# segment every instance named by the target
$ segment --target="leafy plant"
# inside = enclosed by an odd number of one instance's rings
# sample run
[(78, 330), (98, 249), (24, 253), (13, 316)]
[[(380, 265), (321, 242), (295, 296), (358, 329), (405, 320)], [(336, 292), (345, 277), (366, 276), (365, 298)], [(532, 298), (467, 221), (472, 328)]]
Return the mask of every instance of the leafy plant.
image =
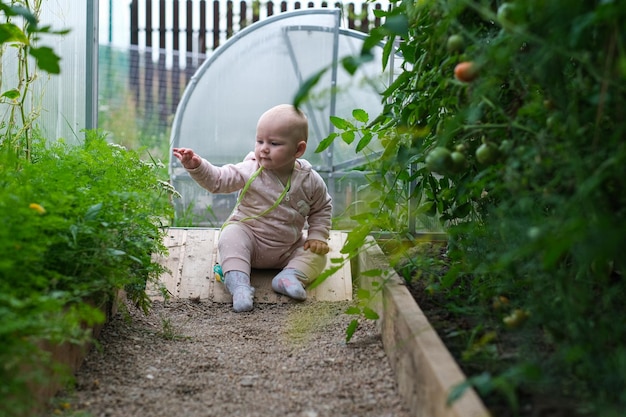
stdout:
[[(515, 413), (520, 390), (533, 390), (529, 379), (515, 370), (535, 368), (534, 381), (551, 381), (552, 393), (577, 399), (576, 413), (609, 416), (618, 415), (626, 406), (625, 348), (626, 328), (615, 318), (624, 316), (624, 261), (619, 251), (625, 244), (625, 159), (626, 35), (621, 29), (626, 15), (626, 5), (616, 1), (586, 2), (515, 0), (435, 0), (420, 2), (393, 2), (392, 10), (376, 12), (387, 23), (372, 31), (360, 57), (367, 57), (371, 46), (383, 41), (388, 55), (396, 48), (402, 54), (404, 70), (383, 94), (384, 109), (380, 115), (366, 117), (357, 109), (352, 120), (332, 120), (338, 131), (322, 143), (326, 146), (333, 140), (357, 140), (382, 145), (381, 154), (368, 153), (367, 145), (358, 147), (370, 157), (367, 166), (361, 168), (383, 198), (370, 204), (369, 210), (354, 217), (359, 224), (349, 235), (350, 244), (357, 247), (371, 231), (383, 230), (395, 234), (398, 239), (410, 239), (410, 225), (417, 215), (433, 215), (447, 228), (450, 266), (439, 289), (479, 315), (497, 314), (490, 309), (492, 298), (505, 295), (516, 303), (514, 309), (527, 313), (525, 321), (513, 329), (501, 319), (497, 332), (520, 332), (519, 359), (516, 363), (504, 363), (501, 374), (488, 377), (470, 376), (470, 381), (501, 388)], [(296, 96), (296, 102), (307, 94), (308, 83)]]
[(8, 141), (0, 144), (0, 234), (0, 363), (1, 395), (5, 399), (0, 406), (0, 410), (18, 415), (29, 410), (32, 404), (24, 399), (30, 396), (28, 385), (35, 375), (44, 382), (51, 376), (46, 369), (55, 365), (41, 347), (43, 341), (56, 344), (67, 342), (81, 344), (91, 339), (89, 326), (104, 321), (103, 307), (122, 289), (141, 308), (148, 309), (150, 301), (145, 290), (147, 283), (156, 281), (164, 268), (153, 260), (152, 255), (165, 253), (166, 249), (162, 244), (163, 225), (172, 215), (167, 191), (158, 180), (158, 166), (142, 161), (135, 152), (110, 144), (96, 132), (87, 132), (84, 146), (68, 146), (62, 140), (48, 144), (37, 141), (33, 150), (32, 161), (15, 170), (17, 157)]
[(3, 134), (0, 141), (10, 141), (16, 152), (29, 159), (31, 154), (33, 122), (38, 115), (39, 109), (31, 108), (32, 103), (28, 101), (32, 94), (30, 90), (32, 84), (36, 78), (36, 72), (31, 69), (31, 60), (35, 61), (36, 67), (50, 74), (58, 74), (60, 70), (60, 58), (49, 46), (39, 46), (40, 35), (45, 34), (62, 35), (68, 33), (68, 30), (54, 30), (48, 26), (40, 26), (38, 20), (41, 7), (41, 0), (32, 2), (16, 0), (12, 0), (8, 2), (0, 1), (0, 11), (6, 20), (0, 24), (0, 59), (7, 53), (7, 47), (15, 48), (9, 52), (16, 56), (17, 68), (16, 80), (17, 85), (7, 87), (1, 84), (6, 84), (4, 74), (0, 74), (0, 104), (5, 104), (9, 106), (9, 111), (2, 124)]

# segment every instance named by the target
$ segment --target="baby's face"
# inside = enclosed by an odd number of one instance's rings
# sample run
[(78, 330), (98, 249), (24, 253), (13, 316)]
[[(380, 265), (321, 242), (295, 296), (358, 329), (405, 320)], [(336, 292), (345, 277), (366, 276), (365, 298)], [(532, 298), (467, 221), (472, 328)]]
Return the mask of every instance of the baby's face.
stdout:
[(257, 126), (255, 152), (255, 156), (260, 165), (265, 169), (269, 169), (275, 171), (279, 174), (291, 172), (296, 159), (299, 155), (299, 143), (304, 141), (299, 141), (294, 132), (293, 125), (288, 123), (288, 119), (280, 118), (265, 118), (260, 120)]

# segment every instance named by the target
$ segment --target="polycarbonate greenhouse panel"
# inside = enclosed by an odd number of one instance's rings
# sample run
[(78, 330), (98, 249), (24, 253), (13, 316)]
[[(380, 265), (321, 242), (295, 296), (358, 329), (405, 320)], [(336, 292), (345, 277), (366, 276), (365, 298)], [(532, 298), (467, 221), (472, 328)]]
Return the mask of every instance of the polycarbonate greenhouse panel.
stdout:
[[(29, 63), (30, 77), (37, 73), (24, 101), (26, 114), (37, 114), (33, 124), (47, 141), (63, 138), (70, 143), (82, 143), (84, 135), (82, 130), (96, 128), (97, 90), (97, 12), (98, 0), (77, 1), (73, 0), (42, 1), (39, 18), (41, 27), (51, 26), (51, 31), (70, 30), (64, 35), (41, 33), (36, 43), (38, 47), (51, 47), (60, 58), (60, 74), (51, 75), (37, 68), (32, 57)], [(17, 87), (18, 61), (15, 48), (7, 48), (2, 57), (2, 91)], [(7, 105), (0, 105), (0, 110), (6, 115)], [(13, 22), (20, 25), (20, 19), (16, 17)]]
[[(352, 76), (338, 63), (341, 58), (359, 55), (366, 35), (356, 31), (340, 28), (340, 9), (307, 9), (277, 15), (252, 25), (240, 32), (219, 48), (195, 73), (186, 89), (175, 116), (172, 130), (171, 147), (190, 147), (216, 165), (239, 162), (254, 148), (256, 123), (260, 115), (269, 108), (282, 103), (293, 103), (296, 94), (303, 83), (322, 70), (326, 71), (301, 107), (309, 119), (309, 144), (304, 158), (310, 161), (327, 180), (332, 195), (336, 191), (336, 172), (351, 166), (356, 157), (354, 150), (357, 141), (348, 145), (339, 140), (325, 152), (318, 154), (314, 152), (318, 144), (335, 129), (329, 120), (332, 115), (352, 120), (353, 109), (364, 109), (373, 120), (382, 109), (381, 94), (399, 70), (393, 62), (388, 66), (391, 72), (382, 72), (382, 47), (374, 49), (375, 59), (359, 68)], [(177, 202), (178, 217), (194, 214), (195, 222), (200, 217), (211, 218), (207, 211), (214, 211), (215, 217), (207, 222), (220, 224), (230, 212), (235, 197), (209, 195), (193, 183), (176, 158), (171, 158), (170, 173), (174, 185), (183, 196), (182, 201)], [(335, 205), (336, 213), (346, 208)]]
[(48, 140), (62, 138), (71, 143), (82, 143), (83, 129), (96, 127), (95, 115), (97, 96), (96, 69), (97, 40), (94, 36), (94, 26), (98, 22), (93, 10), (98, 1), (76, 2), (72, 0), (55, 0), (54, 2), (42, 1), (41, 20), (42, 25), (50, 25), (55, 30), (69, 29), (68, 33), (62, 36), (52, 35), (43, 35), (39, 44), (51, 46), (61, 58), (60, 64), (61, 74), (49, 76), (40, 72), (41, 82), (37, 82), (35, 92), (43, 98), (41, 114), (37, 123)]

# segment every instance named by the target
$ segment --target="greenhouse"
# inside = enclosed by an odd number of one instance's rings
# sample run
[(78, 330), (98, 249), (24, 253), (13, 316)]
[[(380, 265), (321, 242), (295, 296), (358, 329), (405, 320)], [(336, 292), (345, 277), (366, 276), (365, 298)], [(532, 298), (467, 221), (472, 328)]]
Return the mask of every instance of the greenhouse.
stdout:
[[(302, 108), (309, 120), (309, 141), (305, 156), (325, 178), (332, 196), (336, 216), (345, 211), (352, 202), (345, 198), (359, 199), (357, 188), (364, 182), (351, 172), (365, 157), (355, 155), (356, 142), (350, 145), (338, 143), (322, 153), (314, 153), (319, 144), (335, 130), (330, 120), (331, 116), (352, 119), (353, 109), (361, 109), (373, 117), (382, 110), (380, 93), (398, 76), (400, 60), (395, 60), (382, 72), (382, 44), (374, 50), (374, 60), (360, 67), (356, 74), (350, 74), (342, 67), (339, 59), (360, 54), (365, 34), (340, 27), (341, 15), (338, 9), (310, 9), (282, 14), (269, 18), (238, 33), (216, 51), (194, 74), (181, 100), (174, 119), (170, 144), (173, 148), (188, 147), (218, 165), (240, 162), (253, 149), (257, 119), (264, 111), (277, 104), (292, 102), (295, 93), (304, 82), (323, 70), (324, 74), (310, 94), (311, 99), (304, 102)], [(176, 202), (177, 214), (182, 217), (193, 206), (193, 224), (219, 226), (232, 210), (237, 196), (214, 196), (196, 186), (176, 159), (170, 159), (170, 175), (174, 186), (183, 196)], [(370, 152), (380, 151), (380, 146), (374, 145)], [(207, 208), (212, 208), (213, 220), (208, 214)]]
[(624, 2), (465, 0), (330, 2), (197, 0), (0, 0), (0, 382), (0, 416), (228, 416), (621, 417), (626, 409), (625, 261), (621, 251), (626, 247), (626, 39)]

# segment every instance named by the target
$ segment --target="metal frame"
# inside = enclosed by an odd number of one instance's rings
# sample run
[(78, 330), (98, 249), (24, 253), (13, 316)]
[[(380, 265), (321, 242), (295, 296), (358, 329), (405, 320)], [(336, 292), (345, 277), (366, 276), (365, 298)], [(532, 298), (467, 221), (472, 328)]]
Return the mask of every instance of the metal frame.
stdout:
[(85, 118), (85, 129), (94, 129), (98, 127), (98, 72), (99, 28), (98, 24), (99, 18), (99, 0), (88, 0), (86, 6), (86, 46), (86, 63), (85, 61), (86, 77)]

